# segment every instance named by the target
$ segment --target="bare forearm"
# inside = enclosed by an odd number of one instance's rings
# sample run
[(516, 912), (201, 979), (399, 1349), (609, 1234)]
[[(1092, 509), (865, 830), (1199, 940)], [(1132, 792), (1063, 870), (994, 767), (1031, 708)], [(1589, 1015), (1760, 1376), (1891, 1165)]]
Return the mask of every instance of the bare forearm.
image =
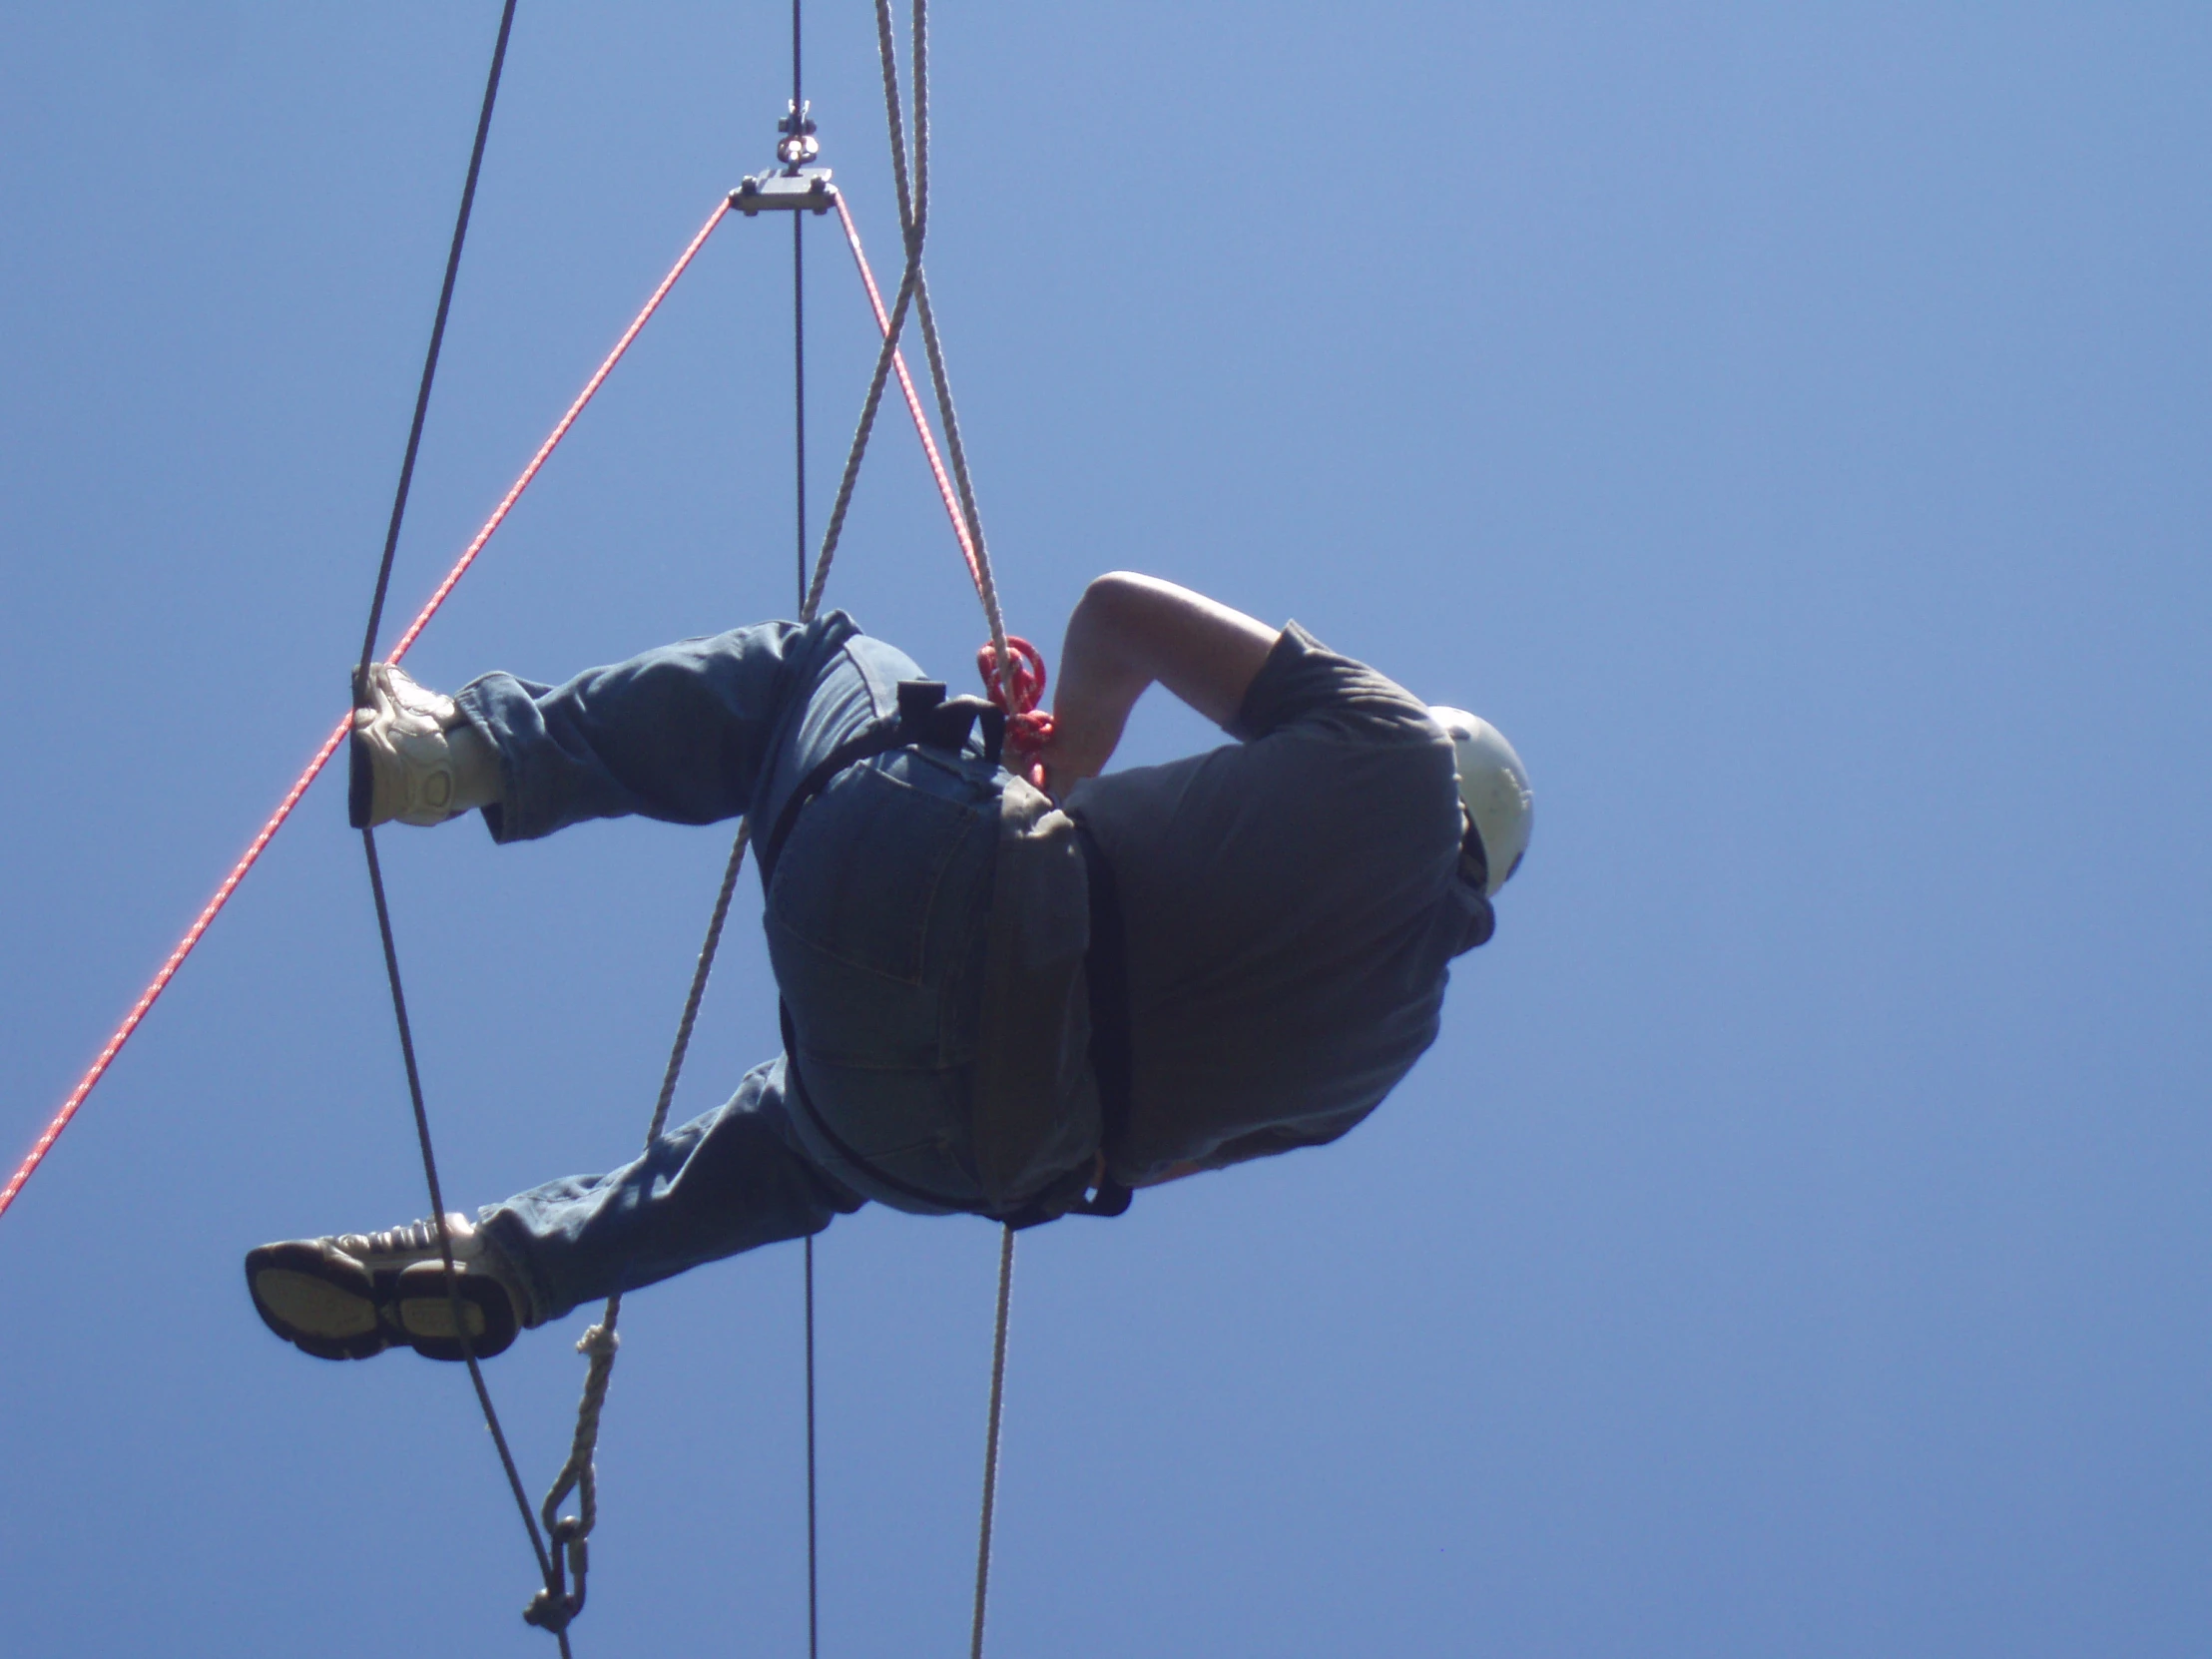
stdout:
[(1230, 724), (1280, 631), (1194, 591), (1154, 578), (1118, 571), (1095, 579), (1071, 615), (1061, 653), (1059, 687), (1054, 706), (1055, 736), (1045, 754), (1048, 784), (1055, 795), (1102, 770), (1119, 742), (1132, 708), (1147, 688), (1157, 682), (1215, 724)]

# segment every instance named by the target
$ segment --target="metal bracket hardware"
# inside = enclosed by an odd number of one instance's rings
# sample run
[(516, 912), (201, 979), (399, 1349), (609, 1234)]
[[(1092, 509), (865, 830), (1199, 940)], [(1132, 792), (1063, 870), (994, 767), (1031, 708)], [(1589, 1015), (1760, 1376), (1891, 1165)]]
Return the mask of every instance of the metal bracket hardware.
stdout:
[(778, 159), (785, 164), (787, 173), (796, 174), (806, 164), (816, 160), (821, 150), (816, 136), (818, 128), (811, 115), (811, 101), (788, 106), (788, 114), (778, 122), (778, 132), (784, 135), (777, 147)]
[(809, 211), (819, 215), (826, 214), (834, 203), (837, 194), (831, 183), (830, 168), (801, 168), (796, 175), (774, 171), (746, 177), (729, 196), (730, 207), (750, 218), (764, 211)]

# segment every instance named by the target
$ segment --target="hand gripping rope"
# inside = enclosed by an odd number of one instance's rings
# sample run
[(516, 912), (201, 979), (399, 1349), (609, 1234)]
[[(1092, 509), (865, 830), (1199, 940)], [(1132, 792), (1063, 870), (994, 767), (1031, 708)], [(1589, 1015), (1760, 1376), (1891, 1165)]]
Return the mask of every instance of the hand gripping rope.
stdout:
[[(1050, 716), (1035, 709), (1046, 683), (1041, 655), (1026, 641), (1006, 634), (921, 262), (927, 201), (926, 0), (912, 0), (913, 118), (911, 181), (899, 99), (889, 0), (876, 0), (877, 31), (905, 257), (898, 294), (887, 315), (843, 196), (830, 188), (827, 170), (800, 168), (818, 149), (799, 83), (799, 0), (794, 0), (794, 94), (780, 151), (792, 186), (805, 177), (805, 201), (792, 189), (766, 192), (752, 179), (716, 208), (391, 650), (386, 660), (396, 662), (410, 649), (726, 215), (771, 206), (835, 207), (883, 339), (800, 618), (817, 614), (887, 375), (894, 371), (991, 631), (978, 663), (994, 702), (1010, 711), (1010, 743), (1030, 760), (1050, 735)], [(543, 1503), (541, 1535), (462, 1321), (443, 1203), (374, 834), (364, 829), (363, 844), (416, 1130), (462, 1355), (545, 1583), (524, 1616), (552, 1632), (568, 1656), (567, 1626), (582, 1607), (596, 1497), (592, 1456), (615, 1353), (619, 1294), (577, 1346), (591, 1359), (570, 1455)], [(350, 715), (329, 734), (0, 1192), (4, 1214), (348, 733)], [(355, 682), (357, 702), (372, 659), (517, 3), (505, 0), (379, 566)], [(981, 1653), (1001, 1412), (1013, 1242), (1010, 1228), (1002, 1237), (971, 1654)], [(748, 843), (750, 826), (741, 826), (716, 901), (649, 1128), (649, 1143), (665, 1124)], [(909, 306), (918, 313), (951, 465), (949, 478), (897, 342)], [(795, 213), (795, 385), (802, 567), (805, 547), (804, 344), (798, 217)], [(810, 1650), (815, 1651), (813, 1266), (811, 1239), (807, 1251)], [(575, 1490), (580, 1513), (558, 1517), (558, 1504)]]

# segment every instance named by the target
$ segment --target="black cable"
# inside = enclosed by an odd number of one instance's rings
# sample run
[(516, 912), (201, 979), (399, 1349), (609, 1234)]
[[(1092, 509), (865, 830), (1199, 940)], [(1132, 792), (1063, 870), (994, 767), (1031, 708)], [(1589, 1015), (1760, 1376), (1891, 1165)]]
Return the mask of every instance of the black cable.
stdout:
[(444, 1223), (445, 1211), (398, 965), (395, 944), (373, 830), (361, 830), (375, 910), (398, 1029), (405, 1074), (446, 1279), (447, 1293), (455, 1330), (484, 1416), (544, 1577), (553, 1582), (553, 1567), (471, 1344), (459, 1302), (449, 1234)]
[[(804, 1242), (804, 1284), (809, 1659), (819, 1659), (819, 1567), (814, 1240), (811, 1234)], [(804, 613), (809, 585), (807, 507), (805, 334), (803, 239), (806, 214), (793, 213), (793, 253), (795, 403), (795, 453), (798, 601)], [(792, 0), (792, 137), (804, 137), (806, 107), (803, 85), (803, 0)]]
[(806, 214), (794, 211), (793, 216), (793, 258), (795, 397), (795, 452), (798, 604), (805, 606), (808, 580), (805, 339), (803, 236)]
[(809, 1635), (809, 1659), (819, 1659), (819, 1636), (815, 1347), (814, 1240), (812, 1234), (805, 1240), (806, 1415), (807, 1423)]
[(441, 346), (515, 13), (518, 0), (505, 0), (463, 189), (380, 561), (359, 662), (362, 677), (373, 659), (373, 653)]
[[(794, 329), (795, 357), (795, 468), (797, 507), (797, 578), (798, 604), (805, 606), (808, 588), (807, 482), (805, 391), (805, 333), (803, 239), (806, 214), (793, 213)], [(792, 0), (792, 52), (793, 82), (789, 141), (803, 150), (809, 128), (802, 76), (803, 0)], [(796, 174), (801, 163), (795, 160), (790, 166)]]
[[(548, 1591), (556, 1584), (554, 1563), (536, 1521), (467, 1331), (457, 1288), (457, 1273), (396, 952), (396, 947), (373, 830), (363, 828), (362, 840), (403, 1063), (455, 1333), (483, 1416)], [(430, 397), (518, 1), (505, 0), (502, 11), (381, 556), (355, 681), (356, 704), (366, 696), (367, 671), (371, 664)], [(563, 1659), (571, 1652), (566, 1630), (555, 1631)]]

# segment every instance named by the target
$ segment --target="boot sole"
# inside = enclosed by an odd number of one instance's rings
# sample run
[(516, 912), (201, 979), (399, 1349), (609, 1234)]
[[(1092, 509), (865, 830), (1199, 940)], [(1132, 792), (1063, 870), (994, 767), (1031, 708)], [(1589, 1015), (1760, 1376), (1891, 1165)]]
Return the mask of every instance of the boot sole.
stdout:
[(370, 1275), (357, 1262), (308, 1241), (289, 1241), (255, 1249), (246, 1258), (246, 1274), (255, 1309), (270, 1331), (311, 1356), (331, 1361), (368, 1359), (391, 1346)]
[(467, 1345), (466, 1352), (454, 1326), (454, 1298), (449, 1298), (443, 1263), (423, 1262), (406, 1269), (398, 1277), (390, 1306), (399, 1334), (425, 1359), (460, 1363), (470, 1351), (480, 1360), (499, 1355), (514, 1341), (518, 1326), (512, 1300), (499, 1282), (460, 1266), (456, 1282), (457, 1300)]

